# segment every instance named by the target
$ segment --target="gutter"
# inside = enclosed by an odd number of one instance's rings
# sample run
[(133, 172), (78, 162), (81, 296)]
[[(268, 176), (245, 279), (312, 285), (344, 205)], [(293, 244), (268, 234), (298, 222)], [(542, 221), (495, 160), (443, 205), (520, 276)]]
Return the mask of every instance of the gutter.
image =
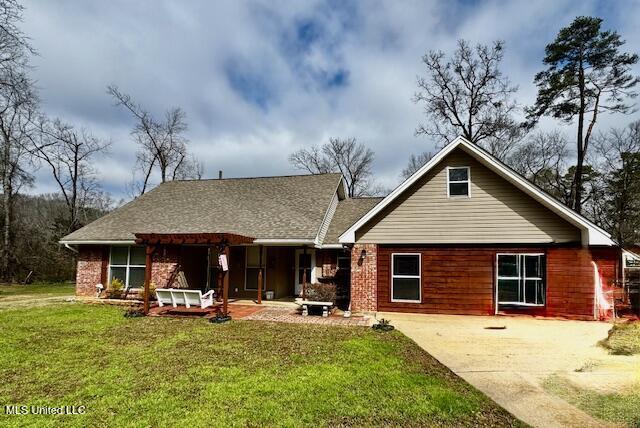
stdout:
[(79, 251), (75, 248), (71, 247), (70, 244), (66, 243), (62, 244), (68, 249), (73, 252), (78, 253)]
[(60, 240), (59, 243), (66, 246), (69, 245), (131, 245), (135, 244), (135, 240), (102, 240), (80, 241), (68, 241)]
[[(76, 241), (70, 240), (68, 241), (62, 240), (58, 243), (67, 247), (71, 245), (134, 245), (136, 244), (135, 240), (98, 240)], [(318, 246), (315, 240), (303, 239), (297, 239), (255, 239), (253, 244), (276, 245), (301, 245)]]

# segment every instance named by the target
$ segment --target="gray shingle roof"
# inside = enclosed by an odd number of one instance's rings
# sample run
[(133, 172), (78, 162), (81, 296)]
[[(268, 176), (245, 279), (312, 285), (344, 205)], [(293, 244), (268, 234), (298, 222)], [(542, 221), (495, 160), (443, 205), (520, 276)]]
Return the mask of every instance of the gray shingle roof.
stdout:
[(233, 233), (261, 239), (287, 239), (314, 240), (341, 178), (340, 174), (310, 175), (213, 180), (182, 181), (167, 182), (101, 218), (64, 237), (61, 241), (134, 240), (134, 233)]
[(370, 210), (379, 202), (384, 198), (380, 197), (368, 197), (366, 198), (352, 198), (343, 200), (339, 202), (324, 240), (323, 244), (338, 244), (338, 240), (339, 236)]

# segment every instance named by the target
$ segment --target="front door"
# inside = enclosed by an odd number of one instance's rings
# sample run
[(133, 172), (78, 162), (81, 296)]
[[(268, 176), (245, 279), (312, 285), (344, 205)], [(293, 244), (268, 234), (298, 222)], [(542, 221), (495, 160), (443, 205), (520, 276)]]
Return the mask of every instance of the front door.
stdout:
[(302, 291), (303, 275), (306, 268), (307, 283), (313, 283), (315, 280), (315, 269), (312, 268), (315, 266), (315, 249), (306, 249), (306, 255), (303, 249), (296, 249), (295, 276), (295, 295), (301, 295)]

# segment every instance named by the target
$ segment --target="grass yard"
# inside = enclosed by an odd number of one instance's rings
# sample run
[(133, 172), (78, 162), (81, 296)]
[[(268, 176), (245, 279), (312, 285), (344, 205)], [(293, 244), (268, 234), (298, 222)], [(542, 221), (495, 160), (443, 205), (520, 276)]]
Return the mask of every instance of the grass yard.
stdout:
[(553, 376), (546, 381), (544, 386), (547, 390), (586, 412), (602, 420), (626, 425), (630, 427), (640, 427), (640, 385), (633, 388), (615, 393), (604, 393), (577, 387), (567, 380), (558, 376)]
[(11, 285), (4, 284), (0, 285), (0, 301), (11, 298), (32, 297), (54, 297), (68, 295), (74, 295), (75, 291), (73, 283), (35, 283), (26, 285), (10, 284)]
[(86, 405), (85, 415), (44, 416), (0, 414), (0, 425), (5, 426), (88, 426), (249, 426), (272, 425), (288, 426), (383, 425), (410, 426), (438, 425), (459, 426), (517, 426), (521, 424), (489, 399), (456, 376), (400, 333), (380, 333), (363, 328), (239, 321), (214, 326), (201, 319), (124, 318), (122, 308), (67, 303), (28, 309), (7, 310), (0, 312), (3, 333), (0, 337), (0, 405), (15, 404), (59, 406), (64, 405)]
[(612, 354), (619, 355), (629, 355), (640, 354), (640, 321), (636, 321), (617, 324), (610, 330), (607, 338), (601, 342), (601, 345), (608, 349)]

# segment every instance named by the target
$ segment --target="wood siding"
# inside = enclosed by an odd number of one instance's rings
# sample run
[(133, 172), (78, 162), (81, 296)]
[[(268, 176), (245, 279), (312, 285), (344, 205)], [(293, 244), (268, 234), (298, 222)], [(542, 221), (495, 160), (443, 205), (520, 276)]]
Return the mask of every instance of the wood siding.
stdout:
[[(356, 241), (362, 243), (397, 244), (490, 244), (504, 243), (515, 244), (580, 242), (580, 230), (560, 217), (483, 165), (461, 149), (456, 149), (360, 230), (356, 235)], [(447, 166), (470, 166), (471, 197), (447, 197)]]
[[(597, 263), (605, 284), (613, 282), (618, 258), (617, 250), (586, 249), (579, 247), (542, 247), (526, 246), (510, 247), (460, 246), (456, 247), (394, 246), (379, 246), (377, 257), (377, 306), (379, 311), (426, 313), (491, 315), (495, 313), (495, 274), (497, 253), (541, 252), (546, 254), (546, 305), (542, 307), (501, 309), (500, 313), (519, 313), (544, 316), (559, 316), (580, 319), (594, 319), (594, 280), (592, 260)], [(391, 253), (421, 253), (422, 303), (407, 303), (391, 302)]]

